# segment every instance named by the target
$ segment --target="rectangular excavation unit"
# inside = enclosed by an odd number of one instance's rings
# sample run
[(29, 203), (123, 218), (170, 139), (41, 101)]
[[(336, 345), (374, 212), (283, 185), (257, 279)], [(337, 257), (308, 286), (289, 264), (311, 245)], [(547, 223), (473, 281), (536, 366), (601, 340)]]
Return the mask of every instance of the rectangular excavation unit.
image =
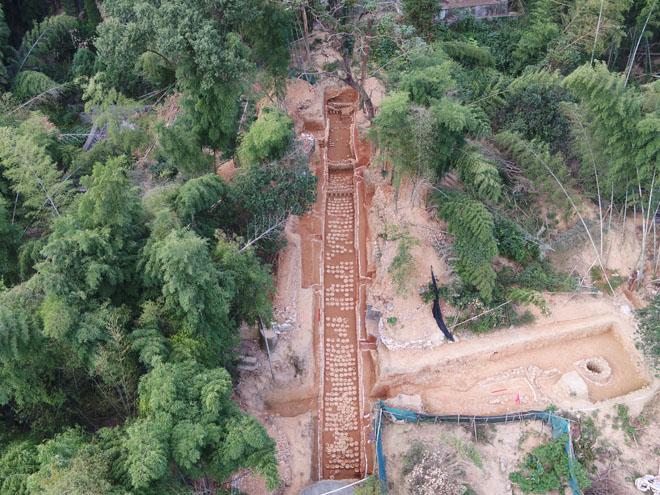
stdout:
[(551, 404), (563, 407), (588, 408), (600, 402), (626, 395), (646, 387), (650, 381), (633, 346), (623, 334), (617, 322), (606, 317), (557, 323), (531, 331), (522, 329), (462, 342), (432, 350), (387, 352), (381, 354), (381, 367), (377, 386), (381, 397), (390, 399), (400, 395), (417, 398), (425, 412), (444, 414), (499, 414), (532, 409), (543, 409)]
[(356, 161), (352, 138), (355, 107), (355, 97), (354, 92), (346, 91), (326, 101), (326, 150), (325, 159), (327, 179), (325, 191), (325, 216), (323, 236), (323, 336), (321, 341), (323, 362), (321, 382), (322, 390), (319, 433), (320, 455), (320, 476), (325, 479), (347, 479), (359, 477), (363, 469), (361, 465), (362, 449), (359, 365), (358, 360), (358, 330), (356, 309), (358, 274), (355, 225), (355, 203), (354, 171)]

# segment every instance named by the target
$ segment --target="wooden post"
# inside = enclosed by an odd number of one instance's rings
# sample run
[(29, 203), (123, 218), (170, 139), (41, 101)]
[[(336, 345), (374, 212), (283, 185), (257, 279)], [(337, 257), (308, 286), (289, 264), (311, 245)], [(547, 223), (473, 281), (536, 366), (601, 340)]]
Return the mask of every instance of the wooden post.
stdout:
[(264, 340), (267, 352), (267, 353), (272, 380), (275, 381), (274, 371), (273, 370), (270, 350), (268, 340), (265, 334), (263, 322), (260, 316), (259, 318), (259, 323), (260, 333), (262, 336)]

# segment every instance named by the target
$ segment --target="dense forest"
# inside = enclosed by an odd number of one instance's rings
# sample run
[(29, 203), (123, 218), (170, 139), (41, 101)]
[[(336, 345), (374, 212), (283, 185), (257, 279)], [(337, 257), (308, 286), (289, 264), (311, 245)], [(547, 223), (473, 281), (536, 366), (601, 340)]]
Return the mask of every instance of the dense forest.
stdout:
[[(641, 215), (642, 246), (636, 283), (658, 277), (655, 220), (659, 205), (660, 87), (656, 72), (660, 9), (654, 0), (531, 0), (511, 3), (521, 15), (485, 22), (463, 17), (450, 24), (436, 22), (440, 4), (435, 0), (403, 0), (401, 5), (380, 2), (292, 0), (3, 0), (0, 17), (0, 494), (199, 494), (245, 467), (265, 477), (271, 490), (279, 484), (275, 444), (257, 420), (241, 411), (233, 396), (239, 326), (272, 321), (273, 272), (285, 218), (305, 212), (316, 198), (316, 180), (281, 102), (288, 78), (332, 78), (356, 88), (371, 125), (369, 135), (396, 184), (404, 177), (424, 179), (434, 188), (430, 198), (454, 239), (454, 267), (460, 283), (443, 288), (443, 296), (468, 316), (511, 299), (544, 306), (540, 292), (571, 290), (576, 281), (553, 268), (543, 255), (560, 222), (570, 221), (584, 229), (600, 261), (603, 231), (613, 216)], [(314, 28), (328, 32), (342, 60), (319, 69), (290, 63), (291, 46)], [(658, 355), (658, 301), (644, 313), (647, 350)], [(377, 110), (363, 86), (366, 72), (382, 80), (389, 93)], [(507, 305), (477, 323), (488, 328), (523, 319)], [(234, 158), (238, 170), (231, 182), (218, 177), (215, 165)], [(595, 268), (611, 291), (618, 282), (599, 261)], [(459, 176), (462, 188), (444, 188), (440, 182), (450, 172)], [(595, 226), (585, 224), (583, 201), (598, 212)], [(498, 255), (513, 260), (514, 268), (495, 269)]]
[[(561, 225), (577, 225), (572, 232), (589, 239), (595, 251), (597, 271), (611, 292), (622, 280), (612, 280), (603, 261), (603, 236), (613, 214), (635, 209), (643, 218), (643, 243), (638, 264), (638, 287), (646, 275), (649, 249), (656, 253), (653, 225), (658, 204), (657, 184), (659, 139), (658, 84), (648, 71), (658, 15), (651, 2), (575, 2), (559, 8), (555, 1), (527, 2), (522, 18), (477, 22), (468, 17), (448, 26), (432, 24), (434, 2), (414, 1), (403, 2), (405, 17), (417, 29), (408, 32), (395, 28), (400, 37), (378, 38), (372, 52), (387, 69), (385, 77), (390, 91), (374, 120), (371, 135), (393, 166), (394, 182), (405, 176), (425, 179), (435, 185), (432, 200), (454, 239), (454, 268), (461, 281), (445, 292), (455, 306), (472, 313), (513, 300), (543, 305), (540, 291), (570, 291), (577, 283), (566, 274), (556, 272), (544, 256), (560, 243)], [(519, 317), (508, 307), (491, 313), (476, 324), (486, 328), (516, 322)], [(459, 190), (438, 185), (450, 171), (459, 177), (463, 187)], [(498, 255), (516, 263), (522, 269), (496, 269), (494, 262)], [(590, 206), (597, 209), (595, 225), (585, 216)], [(425, 42), (419, 42), (418, 34), (425, 34)]]
[[(0, 493), (141, 493), (186, 493), (205, 480), (224, 481), (239, 468), (248, 467), (264, 475), (273, 488), (278, 482), (274, 443), (255, 419), (241, 412), (231, 395), (239, 324), (270, 321), (272, 286), (270, 272), (279, 241), (272, 228), (288, 215), (303, 212), (315, 194), (315, 178), (307, 172), (305, 157), (294, 145), (291, 120), (276, 108), (257, 119), (240, 113), (260, 96), (248, 90), (258, 79), (263, 94), (280, 87), (287, 72), (289, 10), (275, 2), (108, 1), (98, 6), (93, 2), (6, 2), (0, 25), (3, 95), (0, 134), (0, 336), (0, 420)], [(214, 174), (214, 162), (238, 153), (242, 171), (229, 185)], [(158, 105), (176, 92), (176, 119), (163, 118)]]

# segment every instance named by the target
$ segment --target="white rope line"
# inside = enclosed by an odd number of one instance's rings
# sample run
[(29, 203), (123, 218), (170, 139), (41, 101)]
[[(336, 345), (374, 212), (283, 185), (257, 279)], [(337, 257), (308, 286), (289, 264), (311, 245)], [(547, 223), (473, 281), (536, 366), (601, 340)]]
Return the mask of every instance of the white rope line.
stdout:
[(339, 492), (345, 489), (350, 487), (361, 483), (367, 480), (369, 478), (367, 477), (349, 484), (344, 486), (324, 493), (319, 495), (328, 495), (330, 494)]
[(449, 327), (450, 331), (457, 327), (463, 324), (478, 318), (496, 310), (512, 302), (510, 299), (494, 308), (492, 308), (477, 315), (462, 321)]

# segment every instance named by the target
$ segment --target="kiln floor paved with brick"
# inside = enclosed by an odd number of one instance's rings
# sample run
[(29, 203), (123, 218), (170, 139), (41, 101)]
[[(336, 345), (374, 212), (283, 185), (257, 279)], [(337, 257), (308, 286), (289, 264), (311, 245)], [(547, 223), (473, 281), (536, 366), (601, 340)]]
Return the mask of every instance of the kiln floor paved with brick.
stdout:
[(361, 448), (358, 363), (357, 359), (358, 345), (356, 318), (357, 261), (355, 244), (355, 205), (354, 178), (355, 154), (351, 144), (351, 137), (355, 105), (354, 96), (350, 93), (343, 93), (327, 102), (328, 129), (326, 164), (328, 171), (326, 195), (324, 238), (323, 321), (323, 381), (321, 443), (322, 478), (327, 479), (343, 479), (360, 477)]

